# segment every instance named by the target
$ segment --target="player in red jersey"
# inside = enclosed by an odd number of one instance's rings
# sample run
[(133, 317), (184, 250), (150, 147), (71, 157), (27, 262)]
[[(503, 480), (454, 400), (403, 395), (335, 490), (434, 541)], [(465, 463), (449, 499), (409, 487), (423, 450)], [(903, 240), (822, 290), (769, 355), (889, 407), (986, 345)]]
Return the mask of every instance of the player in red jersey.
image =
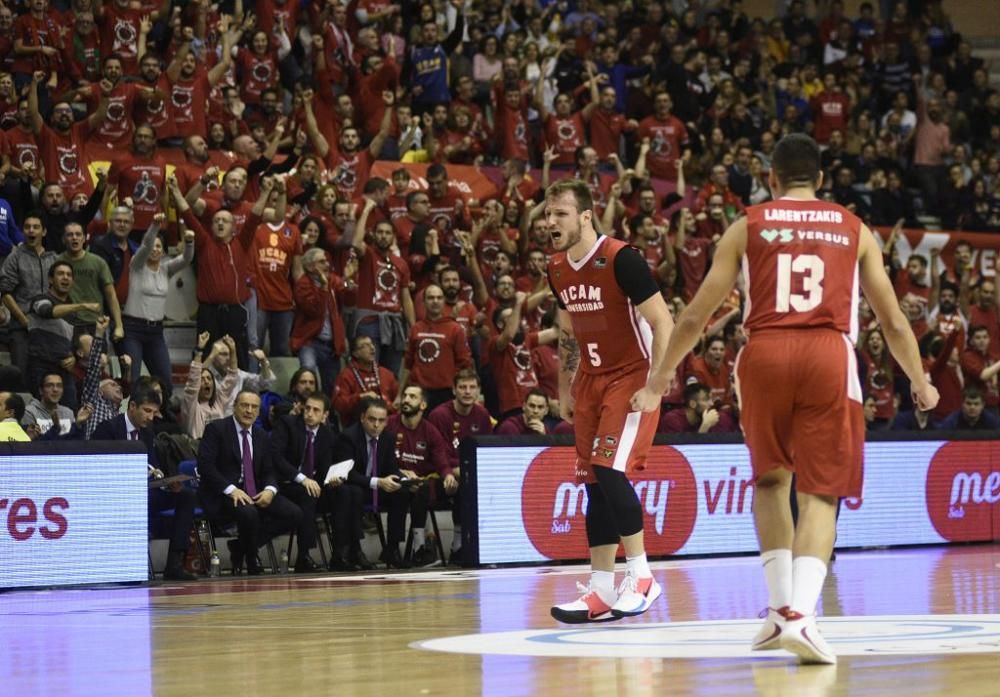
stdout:
[[(870, 230), (843, 207), (815, 199), (822, 182), (819, 148), (811, 138), (795, 133), (782, 139), (775, 148), (769, 182), (776, 200), (749, 209), (746, 217), (733, 223), (720, 241), (706, 280), (679, 319), (658, 378), (668, 378), (697, 341), (708, 319), (729, 293), (742, 267), (748, 294), (744, 327), (749, 339), (736, 360), (737, 391), (756, 484), (754, 514), (769, 597), (767, 619), (754, 641), (753, 650), (788, 649), (808, 663), (836, 663), (836, 658), (816, 628), (815, 612), (833, 545), (837, 498), (861, 496), (864, 424), (855, 353), (859, 283), (880, 322), (888, 346), (910, 381), (915, 404), (924, 411), (935, 407), (939, 395), (924, 374), (915, 337), (898, 305), (883, 264), (881, 251)], [(792, 473), (797, 474), (798, 525), (793, 527), (789, 502)], [(658, 398), (634, 406), (651, 411), (659, 406)]]
[[(575, 601), (551, 608), (553, 618), (570, 623), (606, 621), (644, 613), (662, 592), (648, 567), (643, 540), (643, 510), (627, 475), (643, 468), (657, 424), (659, 399), (668, 386), (667, 374), (660, 368), (672, 326), (671, 316), (641, 252), (624, 242), (596, 233), (591, 189), (583, 182), (567, 178), (548, 187), (545, 214), (555, 252), (548, 265), (549, 281), (557, 298), (560, 353), (559, 394), (561, 417), (574, 424), (577, 455), (576, 474), (578, 483), (585, 483), (588, 499), (586, 527), (591, 559), (590, 586), (579, 585), (582, 595)], [(620, 541), (624, 546), (627, 564), (625, 579), (616, 591), (614, 583), (615, 558)], [(644, 414), (628, 405), (635, 400), (656, 401), (657, 407)]]

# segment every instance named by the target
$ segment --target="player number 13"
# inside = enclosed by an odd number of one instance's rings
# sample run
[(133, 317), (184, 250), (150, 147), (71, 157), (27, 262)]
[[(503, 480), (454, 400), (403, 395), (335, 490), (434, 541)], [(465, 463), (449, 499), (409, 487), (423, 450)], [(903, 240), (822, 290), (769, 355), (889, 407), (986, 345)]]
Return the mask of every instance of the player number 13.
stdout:
[[(825, 275), (825, 265), (821, 258), (812, 254), (803, 254), (795, 256), (788, 254), (779, 254), (777, 258), (778, 265), (776, 303), (776, 312), (806, 312), (814, 309), (821, 304), (823, 292), (822, 282)], [(801, 277), (801, 292), (791, 292), (793, 274)]]

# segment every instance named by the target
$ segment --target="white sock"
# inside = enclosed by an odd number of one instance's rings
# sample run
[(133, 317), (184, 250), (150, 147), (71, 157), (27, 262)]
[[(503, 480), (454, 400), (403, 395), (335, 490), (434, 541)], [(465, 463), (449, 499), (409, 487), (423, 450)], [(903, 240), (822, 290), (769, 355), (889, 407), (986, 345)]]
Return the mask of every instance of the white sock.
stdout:
[(650, 568), (647, 561), (647, 555), (644, 553), (635, 557), (626, 557), (627, 571), (632, 573), (635, 578), (648, 578), (652, 576)]
[(425, 530), (421, 528), (422, 529), (415, 529), (413, 532), (413, 547), (415, 550), (419, 549), (423, 547), (425, 543)]
[(768, 607), (777, 610), (790, 605), (792, 599), (793, 577), (792, 551), (788, 549), (775, 549), (760, 553), (760, 557), (768, 591)]
[(460, 525), (454, 525), (453, 536), (451, 547), (451, 551), (454, 552), (461, 549), (462, 543), (462, 531)]
[(596, 592), (602, 600), (609, 605), (613, 605), (617, 597), (614, 582), (615, 575), (614, 572), (600, 571), (591, 571), (591, 589)]
[(815, 557), (802, 556), (794, 559), (792, 566), (792, 595), (790, 609), (805, 615), (811, 615), (815, 613), (816, 608), (827, 572), (827, 562)]

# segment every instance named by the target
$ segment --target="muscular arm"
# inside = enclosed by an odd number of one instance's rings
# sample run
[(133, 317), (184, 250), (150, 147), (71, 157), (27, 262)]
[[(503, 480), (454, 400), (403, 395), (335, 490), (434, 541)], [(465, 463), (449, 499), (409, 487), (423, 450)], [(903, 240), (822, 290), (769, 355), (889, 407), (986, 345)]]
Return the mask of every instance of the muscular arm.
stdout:
[(684, 310), (673, 330), (661, 369), (662, 376), (651, 376), (650, 381), (655, 377), (665, 380), (671, 376), (685, 356), (691, 351), (698, 341), (707, 322), (717, 308), (728, 295), (738, 277), (740, 270), (740, 262), (746, 247), (746, 222), (744, 217), (732, 224), (723, 236), (717, 247), (711, 268), (692, 301)]
[(859, 250), (860, 282), (864, 293), (882, 328), (883, 334), (891, 352), (913, 385), (915, 390), (928, 385), (921, 361), (917, 342), (909, 322), (900, 309), (893, 289), (883, 265), (881, 252), (872, 233), (866, 226), (862, 226)]
[(572, 423), (574, 407), (570, 392), (571, 386), (580, 361), (580, 347), (574, 335), (569, 312), (560, 308), (557, 312), (559, 369), (558, 380), (559, 399), (561, 415), (564, 420)]

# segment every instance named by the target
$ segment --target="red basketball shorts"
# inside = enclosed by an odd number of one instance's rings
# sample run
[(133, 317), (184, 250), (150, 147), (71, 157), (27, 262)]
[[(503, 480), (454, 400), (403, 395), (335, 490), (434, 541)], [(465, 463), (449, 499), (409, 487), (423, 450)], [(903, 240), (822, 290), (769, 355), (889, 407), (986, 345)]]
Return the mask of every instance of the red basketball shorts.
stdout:
[(795, 472), (797, 489), (805, 493), (839, 497), (860, 497), (862, 492), (864, 427), (863, 400), (854, 350), (844, 334), (829, 329), (804, 329), (800, 330), (767, 330), (754, 332), (736, 360), (736, 386), (741, 412), (741, 424), (749, 450), (755, 479), (781, 466)]
[(640, 370), (630, 370), (626, 372), (612, 372), (595, 375), (578, 372), (573, 387), (575, 401), (574, 428), (577, 457), (577, 483), (595, 483), (592, 466), (609, 467), (627, 474), (643, 469), (659, 419), (659, 410), (647, 413), (631, 411), (630, 400), (634, 393), (645, 385), (649, 367), (643, 365)]

